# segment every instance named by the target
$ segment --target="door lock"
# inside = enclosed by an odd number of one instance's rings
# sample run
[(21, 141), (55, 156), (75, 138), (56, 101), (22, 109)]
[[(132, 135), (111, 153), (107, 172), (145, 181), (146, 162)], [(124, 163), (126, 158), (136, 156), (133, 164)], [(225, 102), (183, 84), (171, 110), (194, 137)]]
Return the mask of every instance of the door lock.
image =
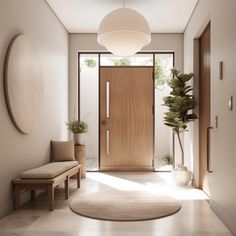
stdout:
[(103, 120), (102, 123), (102, 125), (107, 125), (107, 121), (105, 120)]

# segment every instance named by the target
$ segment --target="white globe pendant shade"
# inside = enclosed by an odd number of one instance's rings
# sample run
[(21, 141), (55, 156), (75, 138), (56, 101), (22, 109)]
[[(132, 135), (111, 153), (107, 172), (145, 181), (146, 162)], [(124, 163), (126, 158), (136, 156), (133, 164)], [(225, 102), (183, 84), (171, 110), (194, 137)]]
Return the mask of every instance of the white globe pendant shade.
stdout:
[(118, 56), (129, 56), (133, 55), (139, 51), (145, 46), (151, 42), (151, 35), (149, 26), (145, 18), (141, 14), (134, 10), (127, 8), (121, 8), (115, 10), (111, 12), (105, 16), (100, 24), (98, 31), (97, 38), (98, 43), (105, 47), (109, 51)]

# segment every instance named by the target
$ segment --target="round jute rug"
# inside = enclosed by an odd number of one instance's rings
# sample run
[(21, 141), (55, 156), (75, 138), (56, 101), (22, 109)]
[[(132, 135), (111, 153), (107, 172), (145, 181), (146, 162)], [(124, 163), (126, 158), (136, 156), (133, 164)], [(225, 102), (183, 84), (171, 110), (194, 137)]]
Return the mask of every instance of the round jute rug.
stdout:
[(137, 221), (154, 219), (163, 217), (168, 216), (177, 212), (181, 207), (180, 203), (174, 199), (162, 194), (157, 193), (153, 193), (141, 191), (117, 191), (105, 191), (85, 193), (79, 194), (78, 199), (75, 199), (70, 202), (70, 207), (72, 211), (81, 215), (92, 218), (98, 219), (118, 221)]

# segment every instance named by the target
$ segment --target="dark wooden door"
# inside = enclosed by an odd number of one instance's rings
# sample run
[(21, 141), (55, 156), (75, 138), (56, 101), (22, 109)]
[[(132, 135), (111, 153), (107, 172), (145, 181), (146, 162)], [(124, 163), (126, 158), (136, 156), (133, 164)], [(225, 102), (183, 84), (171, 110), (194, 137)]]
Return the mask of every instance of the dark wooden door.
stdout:
[(200, 114), (199, 119), (199, 145), (200, 151), (199, 149), (200, 157), (200, 187), (210, 196), (209, 186), (210, 164), (209, 148), (210, 128), (210, 123), (211, 115), (210, 117), (211, 103), (211, 27), (209, 23), (200, 38), (200, 83), (199, 110)]

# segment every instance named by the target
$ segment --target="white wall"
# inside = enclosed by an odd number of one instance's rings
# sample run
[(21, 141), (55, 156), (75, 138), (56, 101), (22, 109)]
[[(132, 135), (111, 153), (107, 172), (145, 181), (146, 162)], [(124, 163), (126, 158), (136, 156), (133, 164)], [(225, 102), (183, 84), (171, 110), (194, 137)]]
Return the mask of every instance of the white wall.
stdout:
[[(73, 119), (74, 110), (76, 110), (76, 115), (78, 112), (78, 96), (77, 98), (78, 90), (78, 52), (82, 52), (89, 51), (93, 52), (100, 51), (105, 51), (105, 48), (104, 48), (98, 44), (96, 38), (96, 34), (70, 34), (69, 40), (70, 42), (70, 69), (69, 67), (70, 75), (70, 96), (69, 100), (70, 112), (70, 118)], [(152, 42), (148, 46), (143, 49), (143, 51), (175, 51), (175, 67), (181, 70), (183, 69), (183, 34), (152, 34)]]
[[(184, 68), (185, 72), (190, 72), (195, 70), (194, 39), (199, 37), (209, 21), (211, 21), (211, 112), (211, 124), (214, 127), (214, 119), (217, 114), (219, 117), (219, 125), (218, 129), (214, 128), (212, 132), (211, 156), (213, 173), (210, 176), (210, 186), (211, 204), (213, 208), (232, 230), (236, 235), (236, 190), (235, 186), (236, 172), (235, 170), (236, 166), (236, 127), (235, 123), (236, 119), (236, 110), (229, 111), (228, 106), (228, 100), (231, 95), (236, 99), (236, 85), (235, 72), (236, 50), (236, 29), (235, 25), (236, 19), (236, 0), (200, 0), (184, 34)], [(198, 123), (196, 122), (189, 136), (185, 136), (185, 147), (190, 155), (194, 155), (195, 169), (196, 174), (198, 169)], [(219, 81), (219, 70), (218, 65), (220, 60), (224, 62), (224, 79)], [(196, 86), (198, 83), (198, 76), (195, 76)], [(198, 178), (198, 174), (194, 177)]]
[[(0, 0), (0, 164), (0, 217), (12, 208), (12, 195), (11, 180), (19, 175), (23, 171), (29, 168), (35, 167), (49, 161), (50, 149), (50, 139), (67, 139), (67, 132), (65, 128), (64, 122), (68, 120), (68, 34), (53, 13), (44, 0)], [(18, 132), (14, 126), (8, 113), (5, 101), (3, 82), (3, 73), (6, 54), (9, 43), (14, 36), (21, 33), (28, 34), (37, 48), (41, 60), (44, 84), (44, 102), (42, 115), (39, 119), (39, 123), (37, 128), (31, 135), (24, 135)]]

